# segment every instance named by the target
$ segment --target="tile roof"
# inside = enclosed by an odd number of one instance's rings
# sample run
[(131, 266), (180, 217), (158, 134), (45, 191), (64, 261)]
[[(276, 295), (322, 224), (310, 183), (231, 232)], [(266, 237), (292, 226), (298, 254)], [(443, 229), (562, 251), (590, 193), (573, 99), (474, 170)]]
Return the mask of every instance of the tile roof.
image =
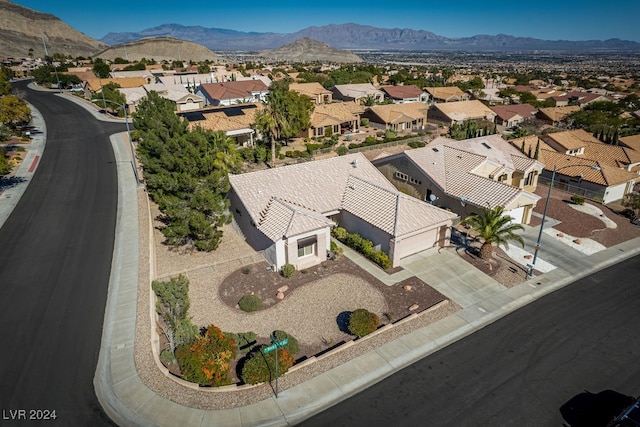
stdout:
[(622, 146), (618, 146), (597, 142), (587, 143), (583, 154), (577, 157), (598, 160), (602, 163), (621, 168), (626, 168), (628, 165), (640, 163), (640, 152)]
[(335, 85), (334, 88), (337, 91), (343, 96), (350, 98), (357, 99), (370, 95), (374, 95), (378, 94), (383, 95), (385, 94), (383, 92), (375, 88), (372, 84), (368, 83), (363, 83), (359, 84), (353, 84)]
[(401, 85), (397, 86), (389, 85), (387, 86), (382, 86), (380, 89), (386, 93), (390, 97), (394, 99), (398, 99), (419, 98), (425, 91), (418, 87), (414, 85)]
[(181, 114), (189, 120), (189, 129), (199, 126), (208, 130), (229, 132), (237, 130), (250, 128), (255, 122), (256, 113), (264, 108), (262, 104), (258, 103), (241, 105), (190, 111)]
[[(637, 182), (640, 177), (635, 173), (626, 171), (622, 169), (595, 160), (559, 153), (555, 151), (540, 150), (540, 159), (545, 165), (545, 169), (549, 170), (553, 170), (554, 166), (558, 169), (563, 169), (557, 173), (567, 176), (576, 177), (582, 175), (583, 180), (605, 186), (611, 186), (635, 180)], [(601, 168), (600, 170), (592, 169), (595, 167)]]
[(355, 120), (358, 114), (362, 114), (365, 108), (355, 102), (340, 102), (342, 103), (321, 104), (315, 105), (310, 119), (311, 127), (316, 127), (336, 125), (346, 122)]
[(86, 80), (90, 90), (94, 92), (101, 90), (102, 87), (110, 83), (118, 84), (122, 88), (128, 88), (139, 87), (148, 83), (144, 78), (140, 77), (124, 77), (122, 78), (110, 78), (102, 79), (94, 78)]
[(463, 121), (469, 119), (483, 118), (495, 116), (495, 113), (480, 101), (476, 100), (471, 100), (467, 101), (462, 101), (442, 103), (437, 103), (433, 105), (451, 119), (455, 121)]
[(598, 140), (588, 133), (581, 129), (578, 130), (576, 130), (557, 132), (548, 134), (542, 137), (540, 137), (549, 143), (550, 141), (554, 142), (564, 149), (569, 150), (579, 149), (586, 146), (589, 143), (598, 142)]
[(636, 152), (640, 152), (640, 134), (636, 135), (633, 135), (619, 138), (621, 139), (619, 140), (626, 146), (636, 151)]
[(430, 176), (434, 183), (449, 195), (458, 198), (464, 196), (469, 203), (482, 207), (489, 206), (506, 206), (521, 195), (526, 195), (536, 201), (539, 197), (526, 191), (481, 175), (476, 172), (481, 166), (489, 164), (494, 166), (494, 170), (519, 171), (526, 173), (534, 167), (542, 168), (542, 164), (525, 156), (498, 135), (489, 136), (460, 141), (456, 141), (445, 138), (437, 138), (425, 147), (403, 152), (409, 159), (426, 174)]
[(386, 123), (393, 123), (391, 124), (413, 121), (422, 118), (426, 119), (428, 107), (425, 103), (419, 102), (410, 102), (408, 103), (375, 105), (368, 108), (370, 110)]
[(540, 147), (540, 151), (544, 149), (553, 151), (555, 150), (537, 135), (530, 135), (525, 137), (509, 140), (508, 142), (522, 153), (522, 144), (524, 140), (524, 154), (528, 153), (530, 149), (533, 156), (535, 152), (536, 147), (539, 143)]
[(395, 237), (400, 237), (417, 231), (426, 228), (453, 220), (457, 215), (442, 209), (436, 208), (425, 202), (397, 191), (384, 188), (354, 176), (349, 176), (344, 194), (342, 204), (343, 209)]
[(501, 105), (488, 107), (495, 112), (500, 119), (505, 120), (509, 120), (513, 118), (518, 115), (524, 118), (528, 118), (533, 117), (538, 110), (537, 108), (525, 103), (526, 104), (521, 104)]
[(580, 106), (567, 106), (563, 107), (553, 107), (541, 108), (538, 112), (547, 117), (554, 122), (562, 120), (567, 116), (572, 113), (580, 110)]
[[(397, 237), (414, 227), (430, 225), (453, 219), (456, 215), (432, 206), (415, 199), (418, 205), (406, 200), (375, 166), (370, 163), (362, 153), (348, 155), (249, 173), (229, 176), (230, 184), (244, 205), (253, 221), (266, 235), (275, 240), (285, 236), (313, 230), (328, 225), (320, 217), (344, 209)], [(404, 223), (411, 218), (415, 219), (419, 224)], [(416, 213), (406, 212), (402, 209), (415, 209)]]
[(200, 90), (211, 98), (216, 100), (235, 99), (250, 98), (253, 92), (264, 92), (268, 91), (268, 87), (260, 80), (246, 80), (244, 81), (234, 81), (219, 83), (205, 83), (200, 85)]
[(316, 82), (309, 83), (291, 83), (289, 86), (289, 90), (297, 92), (301, 94), (307, 95), (313, 99), (322, 94), (331, 94), (331, 92), (323, 87), (320, 83)]
[(462, 97), (469, 96), (458, 87), (456, 86), (449, 86), (447, 87), (426, 87), (425, 90), (435, 99), (448, 99), (451, 97)]

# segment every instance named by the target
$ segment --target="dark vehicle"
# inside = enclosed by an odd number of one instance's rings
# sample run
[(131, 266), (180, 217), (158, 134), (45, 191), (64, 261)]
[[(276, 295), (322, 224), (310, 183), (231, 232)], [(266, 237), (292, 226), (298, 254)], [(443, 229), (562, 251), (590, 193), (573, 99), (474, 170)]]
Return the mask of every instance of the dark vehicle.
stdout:
[(626, 408), (607, 425), (607, 427), (640, 427), (640, 397), (638, 397), (631, 405)]

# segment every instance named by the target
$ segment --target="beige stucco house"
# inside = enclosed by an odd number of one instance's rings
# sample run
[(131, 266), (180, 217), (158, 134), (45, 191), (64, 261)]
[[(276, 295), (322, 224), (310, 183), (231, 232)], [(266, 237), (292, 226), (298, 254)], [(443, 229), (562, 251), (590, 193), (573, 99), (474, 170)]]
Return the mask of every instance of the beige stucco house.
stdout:
[(457, 141), (441, 137), (434, 140), (426, 147), (405, 151), (401, 153), (375, 160), (373, 163), (400, 189), (421, 199), (451, 210), (463, 218), (472, 213), (481, 213), (481, 208), (502, 206), (506, 214), (511, 216), (515, 222), (526, 224), (530, 222), (532, 211), (540, 197), (533, 193), (543, 168), (541, 163), (524, 155), (517, 149), (505, 141), (497, 134), (483, 137)]
[(369, 119), (369, 122), (373, 127), (381, 129), (389, 129), (400, 133), (412, 131), (423, 131), (427, 122), (427, 118), (428, 106), (422, 102), (407, 102), (407, 103), (376, 105), (367, 108), (361, 117)]
[(480, 101), (476, 100), (439, 103), (432, 105), (428, 112), (428, 120), (431, 122), (440, 123), (446, 126), (449, 126), (455, 123), (461, 123), (467, 120), (485, 121), (493, 123), (497, 114)]
[(324, 88), (320, 83), (316, 82), (311, 82), (309, 83), (291, 83), (289, 86), (289, 90), (308, 96), (312, 101), (315, 105), (322, 104), (330, 104), (333, 100), (332, 96), (333, 96), (332, 92)]
[(330, 244), (330, 230), (337, 224), (372, 241), (376, 247), (388, 254), (394, 266), (399, 266), (400, 259), (426, 249), (447, 244), (450, 236), (450, 228), (457, 219), (457, 215), (401, 193), (362, 154), (359, 153), (243, 174), (229, 176), (231, 189), (228, 195), (234, 220), (250, 245), (263, 253), (268, 262), (278, 269), (288, 263), (299, 269), (307, 268), (326, 260)]
[(314, 105), (314, 109), (310, 118), (310, 126), (305, 135), (311, 138), (321, 138), (331, 134), (335, 135), (339, 135), (347, 133), (357, 133), (359, 129), (361, 115), (365, 109), (359, 104), (355, 102), (341, 102), (343, 103), (320, 104)]

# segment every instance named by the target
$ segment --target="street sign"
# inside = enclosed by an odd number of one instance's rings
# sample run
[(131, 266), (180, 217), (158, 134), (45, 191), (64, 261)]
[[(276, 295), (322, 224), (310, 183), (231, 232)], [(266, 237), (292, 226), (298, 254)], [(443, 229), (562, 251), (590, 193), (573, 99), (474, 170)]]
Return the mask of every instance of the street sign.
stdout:
[(288, 343), (288, 339), (286, 338), (269, 346), (264, 348), (263, 351), (263, 353), (268, 353), (274, 350), (279, 347), (281, 347), (287, 344)]

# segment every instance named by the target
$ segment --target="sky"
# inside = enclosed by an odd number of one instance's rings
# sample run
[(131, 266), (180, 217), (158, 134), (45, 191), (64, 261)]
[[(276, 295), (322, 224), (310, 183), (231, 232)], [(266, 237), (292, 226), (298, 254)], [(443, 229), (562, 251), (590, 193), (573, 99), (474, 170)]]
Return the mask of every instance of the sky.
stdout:
[(438, 35), (451, 38), (502, 34), (551, 40), (603, 40), (615, 38), (640, 42), (640, 0), (610, 0), (606, 1), (566, 0), (509, 1), (505, 0), (388, 0), (384, 2), (355, 0), (298, 0), (254, 1), (191, 0), (187, 2), (158, 0), (153, 1), (119, 0), (100, 1), (72, 0), (12, 0), (17, 4), (42, 12), (53, 14), (75, 29), (98, 40), (110, 32), (136, 32), (163, 24), (176, 24), (243, 31), (292, 33), (308, 27), (332, 24), (354, 23), (385, 28), (405, 28), (430, 31)]

